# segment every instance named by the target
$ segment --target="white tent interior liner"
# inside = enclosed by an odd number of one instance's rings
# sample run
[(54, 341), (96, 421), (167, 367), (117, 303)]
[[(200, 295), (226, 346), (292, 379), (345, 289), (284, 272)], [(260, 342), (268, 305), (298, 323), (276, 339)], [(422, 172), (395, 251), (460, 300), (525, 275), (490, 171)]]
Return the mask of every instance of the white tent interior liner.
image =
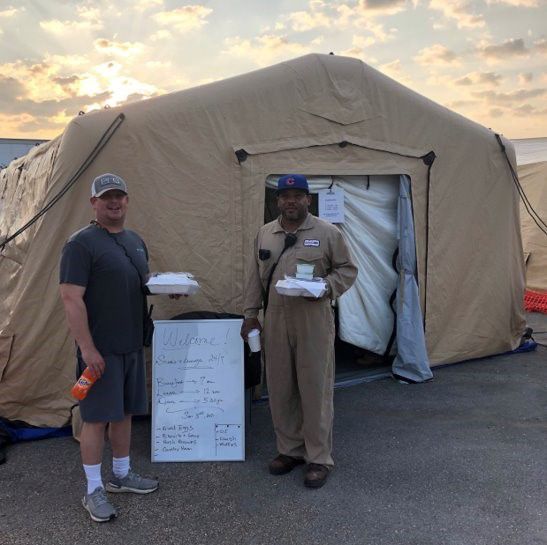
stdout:
[[(397, 200), (399, 193), (399, 176), (308, 176), (310, 192), (315, 193), (319, 190), (329, 188), (332, 184), (343, 189), (345, 198), (345, 223), (338, 225), (344, 236), (359, 271), (355, 284), (339, 300), (339, 337), (347, 342), (378, 354), (384, 354), (393, 329), (393, 314), (389, 306), (389, 299), (397, 284), (397, 274), (392, 265), (392, 258), (397, 245)], [(275, 189), (280, 174), (267, 177), (266, 186)]]
[[(392, 266), (394, 252), (400, 244), (402, 226), (398, 209), (399, 198), (402, 191), (401, 177), (397, 175), (364, 175), (360, 176), (307, 176), (311, 193), (334, 186), (344, 190), (345, 222), (338, 225), (344, 236), (359, 271), (355, 284), (338, 300), (339, 318), (338, 336), (344, 341), (381, 355), (385, 353), (393, 330), (394, 316), (389, 303), (392, 294), (397, 286), (399, 276)], [(422, 343), (411, 347), (410, 352), (418, 356), (403, 356), (399, 346), (395, 365), (402, 375), (412, 380), (423, 380), (431, 377), (422, 330)], [(421, 317), (416, 287), (416, 301), (408, 306), (405, 299), (405, 312), (411, 312), (410, 319), (404, 320), (406, 324), (416, 321), (415, 313)], [(266, 181), (266, 186), (275, 189), (279, 175), (270, 175)], [(412, 368), (416, 363), (420, 370), (416, 372), (404, 372), (409, 361)], [(411, 220), (410, 201), (408, 200), (409, 212), (405, 217)], [(406, 272), (415, 277), (415, 256), (413, 270)], [(411, 244), (414, 244), (412, 222), (409, 227), (412, 234)], [(402, 309), (403, 301), (399, 300), (396, 306)], [(398, 314), (398, 328), (403, 317)], [(419, 317), (417, 321), (420, 329), (422, 321)], [(410, 290), (402, 289), (403, 293), (410, 294)], [(413, 335), (408, 340), (414, 345)]]

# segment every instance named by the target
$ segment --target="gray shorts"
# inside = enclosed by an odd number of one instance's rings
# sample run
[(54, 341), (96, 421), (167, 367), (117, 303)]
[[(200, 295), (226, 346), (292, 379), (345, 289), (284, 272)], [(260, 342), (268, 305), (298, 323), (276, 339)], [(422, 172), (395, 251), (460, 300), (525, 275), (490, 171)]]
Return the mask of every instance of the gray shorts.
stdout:
[[(142, 349), (138, 351), (125, 354), (114, 354), (103, 356), (106, 364), (105, 371), (102, 376), (90, 389), (87, 396), (79, 402), (81, 417), (84, 422), (114, 422), (123, 420), (126, 415), (146, 414), (148, 410), (148, 404), (146, 386), (146, 374), (144, 353)], [(78, 356), (77, 369), (77, 378), (81, 375), (86, 366), (82, 359)]]

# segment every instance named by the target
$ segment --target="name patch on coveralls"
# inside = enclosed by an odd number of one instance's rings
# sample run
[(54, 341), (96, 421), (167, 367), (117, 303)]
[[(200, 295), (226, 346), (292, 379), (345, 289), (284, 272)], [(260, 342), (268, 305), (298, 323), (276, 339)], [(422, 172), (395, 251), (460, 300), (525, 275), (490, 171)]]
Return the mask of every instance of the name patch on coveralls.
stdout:
[(316, 239), (306, 239), (303, 241), (303, 245), (306, 247), (319, 247), (320, 245), (320, 241)]

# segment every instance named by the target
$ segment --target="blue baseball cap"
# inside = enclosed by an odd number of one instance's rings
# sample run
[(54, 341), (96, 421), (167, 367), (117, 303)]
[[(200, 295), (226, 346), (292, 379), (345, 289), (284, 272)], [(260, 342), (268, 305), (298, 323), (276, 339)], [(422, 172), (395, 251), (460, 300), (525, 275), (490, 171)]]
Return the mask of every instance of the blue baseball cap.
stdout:
[(277, 188), (277, 194), (284, 190), (293, 189), (297, 189), (305, 191), (307, 193), (309, 193), (309, 188), (307, 180), (304, 175), (296, 174), (289, 174), (279, 178)]

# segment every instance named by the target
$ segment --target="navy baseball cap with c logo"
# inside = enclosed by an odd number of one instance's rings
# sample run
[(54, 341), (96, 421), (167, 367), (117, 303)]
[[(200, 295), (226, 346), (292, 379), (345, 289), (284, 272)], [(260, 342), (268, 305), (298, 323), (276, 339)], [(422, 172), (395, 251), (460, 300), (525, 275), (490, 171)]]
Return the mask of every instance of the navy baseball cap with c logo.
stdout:
[(284, 190), (293, 189), (297, 189), (305, 191), (307, 193), (309, 193), (309, 188), (307, 180), (305, 176), (300, 174), (289, 174), (279, 178), (277, 188), (277, 194)]

